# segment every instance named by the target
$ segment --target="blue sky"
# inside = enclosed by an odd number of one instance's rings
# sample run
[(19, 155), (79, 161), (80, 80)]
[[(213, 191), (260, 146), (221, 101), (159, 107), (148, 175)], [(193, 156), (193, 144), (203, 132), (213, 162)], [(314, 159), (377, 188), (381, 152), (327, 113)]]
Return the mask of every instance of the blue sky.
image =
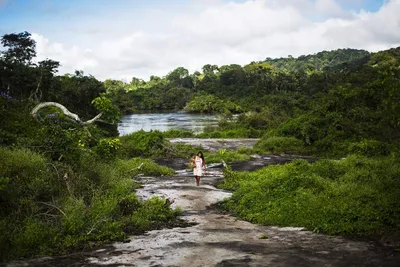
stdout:
[(340, 48), (355, 48), (376, 51), (400, 45), (400, 0), (0, 0), (0, 35), (13, 32), (29, 31), (37, 42), (38, 60), (50, 58), (61, 62), (60, 73), (71, 72), (77, 69), (83, 70), (100, 78), (129, 79), (133, 76), (146, 79), (152, 74), (163, 76), (176, 67), (183, 66), (192, 71), (198, 70), (205, 64), (244, 64), (269, 57), (277, 57), (291, 55), (296, 56)]
[(383, 0), (366, 0), (354, 1), (344, 0), (339, 2), (341, 6), (345, 9), (350, 10), (357, 11), (361, 9), (363, 9), (366, 11), (374, 12), (378, 10), (383, 5), (385, 1)]
[[(70, 24), (74, 20), (83, 23), (88, 20), (96, 20), (98, 16), (108, 16), (111, 12), (115, 17), (122, 16), (135, 16), (140, 17), (142, 12), (149, 9), (171, 10), (175, 10), (187, 5), (193, 1), (187, 0), (89, 0), (0, 0), (0, 33), (16, 32), (26, 30), (31, 32), (36, 31), (40, 31), (44, 33), (48, 31), (57, 31), (57, 24)], [(345, 10), (349, 10), (357, 12), (363, 10), (371, 12), (375, 12), (384, 4), (384, 0), (338, 0), (337, 3)], [(243, 0), (225, 0), (222, 2), (246, 2)]]

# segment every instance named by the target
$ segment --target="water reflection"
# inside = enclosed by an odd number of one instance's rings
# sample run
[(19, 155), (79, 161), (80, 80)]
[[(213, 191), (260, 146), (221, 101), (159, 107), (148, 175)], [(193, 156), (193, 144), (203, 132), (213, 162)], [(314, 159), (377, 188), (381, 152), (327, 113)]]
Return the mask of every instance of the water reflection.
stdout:
[(217, 125), (219, 117), (215, 115), (194, 114), (190, 114), (182, 112), (172, 112), (170, 113), (147, 113), (127, 115), (123, 116), (122, 120), (118, 125), (118, 130), (120, 135), (124, 135), (141, 130), (149, 131), (152, 130), (166, 131), (171, 129), (188, 130), (194, 131), (196, 133), (203, 132), (204, 127)]

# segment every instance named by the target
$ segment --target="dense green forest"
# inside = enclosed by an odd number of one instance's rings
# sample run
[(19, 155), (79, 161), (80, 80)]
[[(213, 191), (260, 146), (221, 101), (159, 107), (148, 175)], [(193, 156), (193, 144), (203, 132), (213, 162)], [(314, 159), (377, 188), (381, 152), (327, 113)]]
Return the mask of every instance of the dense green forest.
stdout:
[[(400, 165), (400, 47), (375, 53), (360, 50), (344, 49), (322, 52), (312, 55), (274, 59), (269, 58), (242, 66), (234, 64), (221, 66), (207, 65), (192, 74), (185, 68), (179, 67), (162, 77), (152, 76), (146, 81), (134, 77), (130, 83), (108, 79), (103, 82), (79, 70), (72, 74), (57, 75), (60, 63), (50, 59), (36, 62), (35, 42), (27, 32), (4, 35), (1, 40), (3, 48), (0, 59), (0, 260), (7, 260), (20, 257), (65, 253), (78, 248), (87, 248), (112, 240), (121, 240), (128, 234), (180, 223), (177, 219), (180, 210), (172, 210), (163, 199), (155, 198), (142, 202), (136, 198), (134, 191), (137, 186), (133, 178), (138, 174), (169, 175), (174, 171), (156, 164), (150, 159), (160, 157), (186, 157), (191, 148), (170, 144), (166, 138), (195, 136), (190, 132), (174, 131), (164, 132), (139, 132), (119, 138), (116, 125), (121, 115), (142, 110), (182, 109), (188, 112), (218, 113), (224, 116), (217, 127), (207, 129), (197, 137), (261, 137), (254, 149), (242, 149), (237, 152), (222, 152), (208, 156), (215, 161), (247, 160), (251, 154), (284, 153), (306, 154), (326, 158), (313, 164), (300, 161), (281, 166), (272, 166), (253, 173), (237, 173), (226, 169), (226, 179), (221, 186), (234, 191), (233, 197), (221, 206), (250, 221), (265, 224), (305, 226), (312, 230), (333, 234), (382, 237), (398, 232), (400, 225), (398, 200), (400, 196)], [(39, 102), (58, 102), (81, 118), (74, 119), (52, 106), (40, 109), (35, 117), (30, 113)], [(87, 124), (83, 123), (100, 113), (102, 118)]]
[[(266, 137), (271, 136), (294, 137), (302, 141), (310, 149), (319, 152), (347, 153), (357, 148), (355, 142), (361, 142), (358, 146), (383, 146), (379, 153), (387, 153), (388, 144), (396, 146), (400, 137), (400, 121), (399, 64), (400, 48), (374, 53), (361, 50), (343, 49), (329, 52), (325, 51), (313, 55), (275, 59), (268, 58), (260, 62), (253, 62), (243, 67), (235, 64), (222, 66), (205, 65), (200, 72), (190, 73), (183, 67), (177, 68), (162, 78), (152, 76), (148, 82), (135, 78), (129, 84), (121, 81), (107, 80), (103, 83), (107, 94), (124, 113), (145, 109), (155, 110), (164, 109), (184, 109), (190, 112), (221, 113), (225, 116), (218, 129), (210, 129), (199, 136), (220, 137)], [(234, 113), (240, 114), (236, 120), (231, 120)]]
[[(160, 166), (145, 157), (159, 145), (161, 154), (164, 147), (164, 139), (143, 134), (135, 135), (136, 139), (118, 139), (116, 124), (120, 116), (118, 109), (105, 94), (106, 90), (102, 82), (91, 76), (87, 76), (78, 70), (74, 74), (56, 75), (59, 64), (51, 59), (35, 63), (35, 43), (28, 32), (3, 35), (1, 42), (4, 48), (0, 58), (0, 217), (0, 261), (42, 255), (64, 254), (72, 251), (86, 249), (114, 240), (122, 240), (130, 234), (183, 223), (177, 218), (180, 211), (171, 209), (166, 200), (155, 197), (142, 202), (135, 196), (135, 189), (139, 186), (134, 179), (137, 174), (157, 175), (169, 175), (173, 173), (172, 169)], [(81, 117), (67, 116), (58, 108), (49, 106), (39, 110), (35, 117), (30, 112), (39, 102), (56, 101)], [(85, 125), (85, 121), (94, 117), (100, 111), (102, 115), (101, 119)]]

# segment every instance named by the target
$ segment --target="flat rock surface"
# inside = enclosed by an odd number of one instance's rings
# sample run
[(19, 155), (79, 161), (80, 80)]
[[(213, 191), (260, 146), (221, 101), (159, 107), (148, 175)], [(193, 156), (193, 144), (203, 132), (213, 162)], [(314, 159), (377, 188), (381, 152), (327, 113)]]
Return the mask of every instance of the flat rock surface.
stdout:
[(209, 139), (189, 138), (172, 138), (168, 139), (171, 143), (177, 143), (186, 144), (194, 146), (200, 146), (204, 148), (204, 150), (211, 151), (217, 151), (220, 149), (235, 150), (242, 147), (246, 148), (250, 148), (254, 146), (254, 145), (259, 139), (254, 138), (226, 139)]
[(231, 193), (213, 187), (216, 180), (221, 177), (221, 171), (217, 168), (209, 172), (202, 180), (201, 186), (197, 187), (193, 178), (190, 177), (188, 172), (182, 171), (177, 176), (157, 178), (153, 177), (140, 177), (145, 185), (137, 192), (141, 197), (145, 198), (155, 195), (164, 196), (174, 201), (173, 206), (180, 206), (183, 210), (183, 218), (195, 224), (193, 227), (158, 230), (149, 232), (145, 235), (133, 237), (129, 243), (116, 243), (111, 253), (101, 253), (88, 258), (88, 262), (102, 265), (139, 266), (262, 266), (387, 266), (399, 266), (400, 258), (383, 251), (378, 251), (373, 243), (350, 240), (340, 237), (332, 237), (321, 234), (316, 234), (298, 227), (270, 227), (255, 225), (209, 208), (211, 204), (230, 196)]
[[(13, 262), (8, 266), (180, 266), (184, 267), (227, 266), (258, 266), (291, 267), (327, 266), (334, 267), (360, 266), (383, 267), (400, 266), (400, 254), (392, 249), (381, 247), (371, 242), (352, 240), (341, 237), (332, 237), (307, 231), (298, 227), (271, 227), (257, 225), (241, 220), (227, 214), (222, 214), (209, 206), (228, 197), (232, 193), (215, 188), (216, 182), (222, 178), (222, 170), (220, 165), (216, 164), (209, 167), (199, 186), (195, 186), (195, 181), (190, 172), (184, 169), (177, 169), (176, 175), (163, 177), (140, 177), (143, 187), (137, 190), (137, 194), (144, 199), (156, 195), (165, 197), (173, 201), (172, 207), (180, 207), (183, 211), (182, 218), (192, 223), (191, 227), (155, 230), (139, 236), (132, 236), (128, 242), (119, 242), (105, 246), (92, 252), (78, 253), (63, 257), (38, 259), (25, 262)], [(237, 164), (235, 168), (240, 169), (255, 169), (262, 165), (282, 163), (289, 161), (294, 157), (286, 156), (264, 156), (251, 159), (258, 164), (245, 165)], [(178, 167), (185, 163), (171, 159), (161, 162), (166, 165)]]

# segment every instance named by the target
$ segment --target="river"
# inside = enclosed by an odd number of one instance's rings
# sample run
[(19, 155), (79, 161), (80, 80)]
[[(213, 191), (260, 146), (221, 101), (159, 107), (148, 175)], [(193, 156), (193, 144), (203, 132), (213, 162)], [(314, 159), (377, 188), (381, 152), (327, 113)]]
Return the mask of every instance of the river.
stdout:
[(118, 126), (119, 135), (125, 135), (142, 130), (148, 131), (152, 130), (167, 131), (171, 129), (192, 131), (196, 133), (202, 132), (206, 126), (214, 126), (218, 124), (219, 116), (202, 114), (190, 114), (182, 111), (176, 112), (154, 113), (143, 113), (127, 115), (123, 116)]

